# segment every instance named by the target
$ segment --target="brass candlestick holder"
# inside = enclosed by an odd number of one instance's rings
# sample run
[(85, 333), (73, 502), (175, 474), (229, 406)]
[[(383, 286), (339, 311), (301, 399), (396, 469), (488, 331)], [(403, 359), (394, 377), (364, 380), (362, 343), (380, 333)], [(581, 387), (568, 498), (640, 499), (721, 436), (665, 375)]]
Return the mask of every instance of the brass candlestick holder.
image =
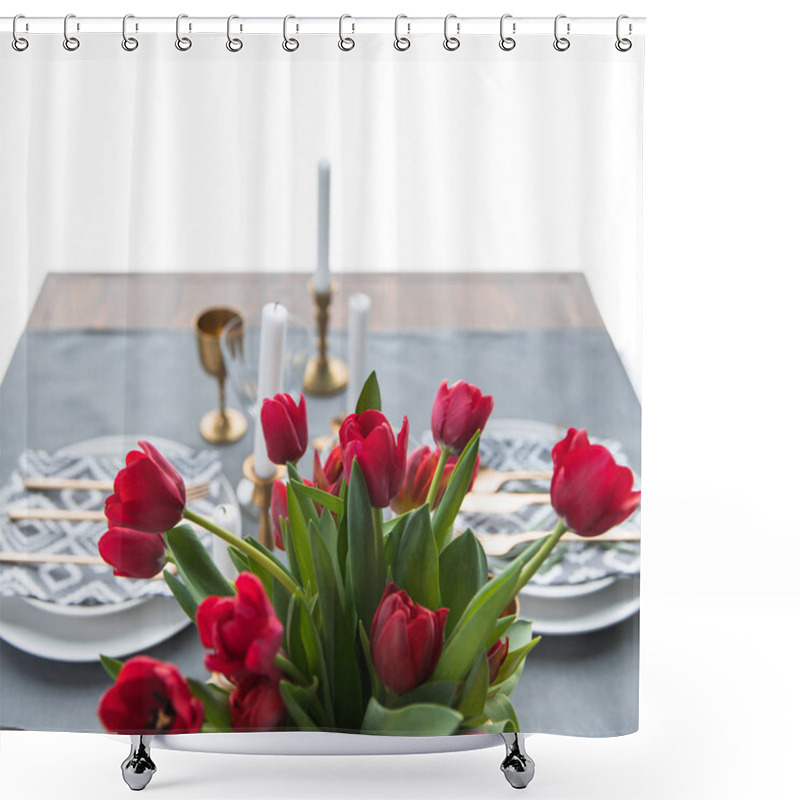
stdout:
[(274, 534), (272, 530), (270, 507), (273, 482), (282, 480), (285, 470), (284, 466), (277, 466), (275, 474), (267, 478), (262, 478), (256, 474), (254, 467), (254, 457), (251, 453), (243, 462), (243, 476), (253, 484), (252, 502), (259, 510), (259, 522), (258, 541), (271, 551), (275, 548)]
[(339, 393), (348, 385), (348, 370), (346, 364), (340, 359), (329, 355), (327, 338), (329, 319), (329, 309), (335, 289), (335, 284), (328, 292), (321, 292), (315, 289), (312, 282), (310, 289), (314, 301), (318, 335), (317, 343), (318, 353), (310, 359), (306, 367), (303, 385), (304, 390), (311, 395), (325, 396)]

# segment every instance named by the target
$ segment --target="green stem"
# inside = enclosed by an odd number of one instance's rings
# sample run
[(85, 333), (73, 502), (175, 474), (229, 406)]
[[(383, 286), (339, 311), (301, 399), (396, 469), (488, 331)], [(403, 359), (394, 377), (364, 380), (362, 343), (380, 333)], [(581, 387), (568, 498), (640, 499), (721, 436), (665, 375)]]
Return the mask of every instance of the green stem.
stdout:
[(542, 565), (550, 554), (562, 536), (567, 530), (567, 526), (562, 519), (559, 518), (554, 530), (547, 538), (541, 548), (539, 548), (534, 558), (524, 569), (520, 575), (515, 592), (515, 595), (526, 585)]
[(431, 510), (434, 508), (434, 501), (437, 495), (442, 476), (450, 454), (450, 449), (446, 446), (442, 447), (440, 457), (431, 484), (426, 500)]
[(310, 683), (294, 664), (281, 653), (277, 653), (275, 657), (275, 665), (289, 678), (297, 684), (302, 686), (306, 686)]
[(190, 521), (204, 528), (242, 552), (262, 566), (293, 595), (299, 588), (292, 579), (275, 565), (271, 560), (267, 558), (255, 547), (221, 527), (205, 517), (185, 508), (182, 515)]

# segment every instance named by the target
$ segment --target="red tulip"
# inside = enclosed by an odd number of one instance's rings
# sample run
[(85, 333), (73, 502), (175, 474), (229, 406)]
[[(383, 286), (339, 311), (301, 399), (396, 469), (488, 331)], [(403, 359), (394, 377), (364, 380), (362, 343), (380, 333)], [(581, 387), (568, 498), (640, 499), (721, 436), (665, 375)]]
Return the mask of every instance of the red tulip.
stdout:
[(475, 433), (484, 428), (493, 408), (493, 399), (491, 395), (483, 395), (477, 387), (460, 380), (448, 388), (446, 379), (440, 385), (434, 400), (431, 421), (431, 426), (434, 439), (439, 447), (446, 447), (456, 453), (460, 453)]
[(121, 669), (114, 685), (102, 697), (97, 711), (102, 724), (109, 732), (121, 734), (193, 733), (200, 731), (204, 718), (204, 707), (200, 700), (193, 697), (186, 681), (176, 666), (144, 656), (136, 656), (128, 661)]
[(279, 689), (278, 678), (274, 679), (257, 676), (248, 676), (242, 680), (231, 694), (229, 700), (232, 728), (236, 731), (261, 731), (273, 729), (282, 725), (287, 714)]
[(298, 461), (306, 451), (308, 440), (308, 430), (305, 399), (301, 393), (299, 404), (296, 404), (289, 394), (276, 394), (274, 398), (265, 398), (261, 409), (261, 423), (270, 461), (275, 464), (284, 464)]
[(131, 578), (149, 579), (160, 573), (166, 562), (166, 548), (162, 536), (120, 527), (112, 527), (101, 536), (97, 547), (102, 558), (113, 567), (114, 575)]
[(489, 664), (489, 685), (494, 683), (503, 664), (509, 652), (510, 641), (508, 635), (503, 639), (498, 639), (489, 650), (487, 655)]
[[(279, 481), (275, 481), (272, 485), (270, 508), (273, 535), (276, 547), (281, 550), (285, 550), (285, 546), (281, 524), (281, 520), (288, 520), (289, 516), (287, 494), (287, 485)], [(313, 487), (314, 483), (303, 478), (305, 485)]]
[[(421, 446), (413, 451), (408, 457), (404, 479), (399, 491), (391, 500), (391, 508), (398, 515), (422, 506), (425, 502), (442, 452), (437, 449), (433, 451), (427, 446)], [(441, 500), (458, 460), (458, 456), (450, 456), (444, 468), (433, 505), (435, 509)], [(479, 466), (479, 457), (477, 458), (468, 490), (472, 488)]]
[(237, 595), (221, 597), (214, 596), (204, 599), (197, 608), (196, 622), (202, 645), (214, 651), (205, 655), (205, 665), (209, 671), (221, 673), (235, 682), (251, 674), (266, 676), (277, 674), (274, 662), (282, 641), (283, 627), (273, 608), (259, 579), (251, 573), (241, 572), (236, 581)]
[(449, 609), (443, 608), (433, 611), (412, 602), (405, 591), (399, 591), (395, 583), (389, 583), (386, 587), (372, 623), (370, 642), (375, 671), (383, 683), (395, 692), (406, 692), (421, 684), (430, 677), (439, 659), (443, 645), (445, 624)]
[(320, 460), (319, 452), (315, 450), (314, 454), (313, 471), (314, 483), (316, 487), (331, 494), (338, 496), (341, 485), (344, 475), (341, 446), (337, 444), (330, 452), (323, 467)]
[(570, 428), (564, 439), (555, 445), (552, 452), (554, 469), (551, 484), (551, 502), (554, 509), (570, 529), (584, 537), (597, 536), (626, 520), (640, 505), (640, 491), (632, 491), (634, 477), (631, 470), (616, 464), (610, 452), (604, 446), (589, 443), (586, 431)]
[(114, 493), (105, 501), (105, 513), (110, 525), (151, 533), (163, 533), (171, 529), (181, 520), (186, 502), (186, 492), (183, 480), (175, 469), (154, 446), (144, 440), (138, 443), (144, 452), (130, 451), (126, 457), (126, 466), (117, 475), (114, 482)]
[(349, 483), (353, 460), (357, 459), (364, 476), (372, 506), (378, 508), (385, 508), (399, 489), (404, 477), (408, 436), (408, 421), (406, 417), (396, 440), (393, 430), (383, 414), (375, 410), (368, 410), (360, 414), (352, 414), (345, 418), (339, 431), (345, 475)]

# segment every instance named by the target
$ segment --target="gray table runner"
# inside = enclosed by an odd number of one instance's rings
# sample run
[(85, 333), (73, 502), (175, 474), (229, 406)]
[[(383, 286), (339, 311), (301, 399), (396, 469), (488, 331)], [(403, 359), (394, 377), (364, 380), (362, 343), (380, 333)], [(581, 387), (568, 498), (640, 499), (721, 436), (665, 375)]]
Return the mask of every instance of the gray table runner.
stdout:
[[(51, 452), (82, 439), (124, 433), (169, 438), (198, 451), (208, 447), (197, 431), (200, 416), (216, 404), (215, 382), (201, 371), (192, 332), (132, 331), (121, 333), (91, 332), (25, 333), (0, 388), (0, 483), (6, 481), (24, 448), (40, 448)], [(640, 465), (640, 407), (607, 333), (595, 330), (541, 330), (510, 333), (458, 332), (371, 334), (367, 363), (378, 370), (386, 414), (394, 423), (407, 413), (413, 435), (420, 439), (429, 424), (431, 403), (441, 378), (469, 380), (495, 396), (494, 418), (522, 418), (587, 428), (593, 436), (619, 440), (637, 472)], [(579, 636), (547, 636), (532, 655), (514, 699), (524, 731), (592, 736), (628, 734), (638, 727), (638, 616), (609, 629)], [(97, 731), (96, 701), (110, 683), (99, 665), (56, 663), (25, 654), (3, 642), (0, 646), (0, 725), (40, 730)], [(193, 676), (203, 676), (202, 652), (194, 629), (189, 629), (148, 651), (156, 658), (171, 661)], [(327, 432), (329, 418), (343, 411), (344, 397), (308, 401), (311, 436)], [(253, 445), (250, 431), (241, 442), (219, 450), (224, 472), (234, 484), (241, 474), (241, 464)], [(310, 458), (300, 468), (310, 475)]]

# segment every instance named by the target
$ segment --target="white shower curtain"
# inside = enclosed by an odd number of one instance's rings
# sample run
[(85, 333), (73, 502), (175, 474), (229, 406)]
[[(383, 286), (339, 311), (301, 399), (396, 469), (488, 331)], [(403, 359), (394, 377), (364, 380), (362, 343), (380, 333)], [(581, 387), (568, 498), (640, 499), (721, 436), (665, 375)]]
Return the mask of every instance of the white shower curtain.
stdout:
[(316, 163), (323, 158), (332, 162), (331, 261), (334, 271), (582, 271), (637, 391), (640, 385), (639, 320), (640, 212), (643, 37), (637, 35), (628, 53), (616, 50), (613, 23), (603, 35), (574, 35), (569, 51), (555, 51), (552, 34), (522, 35), (512, 52), (499, 49), (497, 35), (469, 35), (457, 51), (446, 52), (440, 35), (416, 35), (406, 53), (395, 50), (391, 33), (358, 35), (352, 52), (339, 51), (336, 35), (298, 35), (302, 46), (291, 54), (280, 48), (281, 35), (245, 35), (241, 52), (228, 52), (224, 33), (195, 35), (189, 51), (177, 51), (174, 33), (140, 33), (138, 50), (123, 51), (119, 34), (84, 33), (76, 51), (65, 51), (61, 34), (30, 34), (26, 52), (14, 51), (6, 34), (0, 49), (2, 209), (0, 367), (5, 368), (46, 273), (66, 271), (311, 271), (315, 263)]

